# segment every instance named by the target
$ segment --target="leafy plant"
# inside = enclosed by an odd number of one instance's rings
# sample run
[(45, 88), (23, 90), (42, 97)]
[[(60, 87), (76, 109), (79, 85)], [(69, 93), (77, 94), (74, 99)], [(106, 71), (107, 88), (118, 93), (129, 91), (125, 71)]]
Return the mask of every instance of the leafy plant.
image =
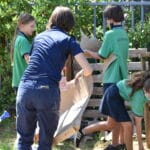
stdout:
[(3, 109), (7, 109), (10, 106), (15, 103), (15, 96), (12, 88), (11, 87), (11, 69), (12, 71), (11, 66), (10, 59), (8, 54), (7, 51), (3, 50), (3, 52), (1, 49), (0, 54), (0, 62), (1, 60), (0, 67), (0, 74), (1, 80), (0, 95), (0, 110), (3, 111)]
[[(90, 36), (93, 32), (94, 24), (93, 25), (94, 13), (94, 6), (90, 6), (89, 3), (95, 0), (84, 0), (86, 1), (80, 0), (29, 0), (31, 1), (25, 0), (0, 0), (0, 23), (1, 21), (0, 28), (1, 33), (0, 36), (0, 79), (1, 77), (0, 84), (0, 110), (4, 109), (8, 107), (8, 105), (15, 104), (15, 96), (13, 90), (11, 86), (12, 71), (10, 59), (10, 49), (14, 33), (16, 26), (17, 18), (21, 13), (26, 12), (31, 13), (36, 19), (36, 23), (37, 27), (36, 29), (36, 33), (39, 33), (45, 30), (46, 25), (51, 14), (53, 9), (58, 5), (69, 6), (73, 12), (75, 16), (76, 23), (75, 27), (70, 34), (74, 35), (80, 41), (80, 29), (82, 29), (85, 34)], [(150, 19), (147, 19), (145, 24), (141, 30), (141, 24), (137, 23), (134, 32), (132, 32), (128, 27), (130, 42), (131, 40), (131, 47), (145, 47), (149, 44), (150, 38), (150, 31)], [(103, 36), (102, 21), (102, 15), (103, 7), (96, 6), (96, 20), (97, 18), (96, 27), (96, 37), (102, 41)], [(129, 8), (126, 6), (126, 13), (130, 14)], [(127, 21), (127, 27), (130, 22), (131, 14)], [(135, 13), (139, 14), (139, 7), (135, 12)], [(136, 22), (137, 22), (139, 18), (136, 18)], [(104, 0), (100, 0), (98, 2), (102, 1)], [(114, 1), (120, 1), (116, 0)], [(140, 15), (135, 15), (138, 16)]]
[(135, 25), (135, 29), (133, 30), (129, 29), (129, 33), (128, 31), (129, 35), (130, 47), (140, 48), (141, 47), (148, 47), (146, 48), (150, 47), (150, 35), (149, 37), (150, 33), (150, 16), (148, 16), (148, 17), (143, 25), (139, 22)]

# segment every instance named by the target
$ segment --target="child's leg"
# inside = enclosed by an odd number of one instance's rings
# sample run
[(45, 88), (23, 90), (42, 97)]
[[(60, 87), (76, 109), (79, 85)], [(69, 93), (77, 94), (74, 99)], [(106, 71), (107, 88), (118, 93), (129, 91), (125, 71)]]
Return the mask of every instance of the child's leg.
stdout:
[(112, 132), (112, 145), (116, 146), (116, 145), (120, 144), (124, 144), (123, 130), (123, 128), (120, 123), (117, 123), (115, 127)]
[(137, 137), (139, 148), (139, 150), (144, 150), (144, 148), (142, 140), (142, 119), (144, 118), (140, 117), (134, 116), (135, 122), (136, 131)]
[(115, 127), (112, 131), (112, 145), (115, 146), (119, 144), (120, 144), (119, 141), (120, 129), (120, 125), (121, 127), (120, 123), (117, 123)]
[(124, 136), (122, 135), (124, 135), (123, 131), (123, 127), (120, 125), (119, 140), (119, 141), (120, 144), (124, 144)]
[(124, 140), (127, 150), (133, 150), (132, 134), (132, 123), (130, 122), (121, 122), (121, 124), (123, 128)]
[(88, 126), (83, 129), (82, 130), (83, 134), (86, 134), (84, 135), (88, 134), (98, 131), (104, 131), (109, 130), (109, 131), (113, 129), (114, 129), (115, 125), (116, 127), (116, 122), (113, 118), (109, 117), (107, 117), (107, 121), (101, 121), (97, 123), (92, 124)]
[(107, 121), (102, 121), (89, 125), (86, 127), (80, 130), (79, 131), (76, 137), (75, 142), (76, 147), (79, 147), (81, 141), (84, 136), (84, 135), (92, 133), (98, 131), (102, 131), (111, 130), (115, 127), (116, 123), (116, 122), (113, 118), (109, 117), (107, 117)]

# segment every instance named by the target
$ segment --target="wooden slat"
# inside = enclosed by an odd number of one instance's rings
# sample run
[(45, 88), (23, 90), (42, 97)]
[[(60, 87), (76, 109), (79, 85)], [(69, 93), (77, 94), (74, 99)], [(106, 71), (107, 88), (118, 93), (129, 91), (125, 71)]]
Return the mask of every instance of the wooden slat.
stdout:
[(129, 49), (129, 58), (136, 58), (136, 57), (140, 58), (140, 55), (146, 52), (147, 52), (147, 48), (141, 48), (137, 49)]
[[(138, 71), (142, 70), (142, 63), (140, 62), (129, 62), (128, 65), (128, 70), (131, 71)], [(103, 67), (103, 63), (92, 63), (94, 64), (90, 64), (94, 71), (98, 71), (102, 72)]]
[[(142, 69), (142, 63), (140, 62), (129, 62), (128, 65), (128, 70), (131, 71), (141, 71)], [(104, 63), (97, 63), (93, 64), (89, 64), (92, 66), (93, 70), (96, 70), (102, 72), (103, 66), (102, 68), (103, 64)], [(147, 68), (148, 66), (148, 61), (147, 63)]]
[(129, 50), (128, 57), (131, 58), (137, 58), (135, 57), (140, 58), (141, 53), (142, 55), (147, 52), (147, 48), (140, 48), (136, 49), (134, 48), (130, 48)]
[(150, 148), (150, 102), (147, 102), (145, 105), (144, 114), (144, 119), (145, 117), (144, 121), (145, 119), (145, 123), (146, 137), (147, 147)]
[(93, 87), (93, 90), (92, 95), (97, 95), (101, 96), (103, 94), (103, 90), (102, 87)]
[(83, 117), (84, 118), (93, 118), (94, 121), (94, 118), (98, 118), (103, 117), (105, 116), (101, 114), (97, 109), (93, 110), (87, 110), (89, 109), (85, 110)]
[(93, 75), (93, 82), (96, 83), (101, 83), (102, 81), (102, 75), (100, 74), (96, 75)]
[(140, 62), (129, 62), (128, 65), (128, 70), (131, 71), (141, 71), (142, 69), (142, 63)]
[(88, 102), (88, 107), (98, 107), (100, 104), (101, 99), (99, 98), (95, 99), (90, 99), (89, 104)]

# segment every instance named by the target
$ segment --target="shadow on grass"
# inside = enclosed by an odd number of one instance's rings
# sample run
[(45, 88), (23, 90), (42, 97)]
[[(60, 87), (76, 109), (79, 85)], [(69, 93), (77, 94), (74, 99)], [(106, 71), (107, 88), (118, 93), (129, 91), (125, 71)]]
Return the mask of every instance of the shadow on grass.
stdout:
[(9, 118), (1, 122), (0, 123), (0, 150), (13, 150), (13, 147), (16, 135), (15, 124), (15, 123), (14, 119), (10, 118)]
[[(14, 150), (14, 144), (16, 137), (15, 120), (14, 118), (8, 118), (0, 123), (0, 150)], [(99, 146), (103, 146), (104, 148), (104, 143), (101, 143), (99, 139), (100, 139), (100, 134), (95, 134), (92, 140), (87, 140), (87, 141), (83, 139), (80, 145), (80, 148), (76, 148), (74, 145), (73, 138), (70, 139), (62, 142), (57, 145), (52, 149), (54, 150), (102, 150), (103, 148)]]
[(102, 143), (104, 142), (100, 141), (98, 135), (97, 137), (97, 133), (93, 138), (94, 139), (86, 140), (86, 138), (82, 140), (82, 142), (80, 144), (80, 148), (76, 148), (74, 145), (73, 139), (70, 139), (58, 144), (58, 145), (54, 147), (54, 150), (101, 150), (106, 146), (105, 144), (107, 143)]

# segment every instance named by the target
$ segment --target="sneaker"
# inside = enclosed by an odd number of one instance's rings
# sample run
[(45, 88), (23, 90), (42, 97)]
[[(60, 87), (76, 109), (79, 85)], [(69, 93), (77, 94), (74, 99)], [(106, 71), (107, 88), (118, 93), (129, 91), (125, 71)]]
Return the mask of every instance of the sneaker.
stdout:
[(111, 145), (109, 145), (103, 150), (127, 150), (125, 144), (120, 144), (116, 146), (114, 146), (110, 144)]
[(127, 150), (126, 147), (126, 145), (124, 144), (120, 144), (116, 146), (118, 149), (119, 150)]
[(109, 145), (103, 150), (118, 150), (118, 148), (117, 147), (110, 144), (111, 145)]
[(80, 143), (84, 136), (84, 135), (81, 130), (82, 129), (80, 129), (77, 134), (75, 138), (75, 141), (74, 142), (76, 147), (79, 147)]

